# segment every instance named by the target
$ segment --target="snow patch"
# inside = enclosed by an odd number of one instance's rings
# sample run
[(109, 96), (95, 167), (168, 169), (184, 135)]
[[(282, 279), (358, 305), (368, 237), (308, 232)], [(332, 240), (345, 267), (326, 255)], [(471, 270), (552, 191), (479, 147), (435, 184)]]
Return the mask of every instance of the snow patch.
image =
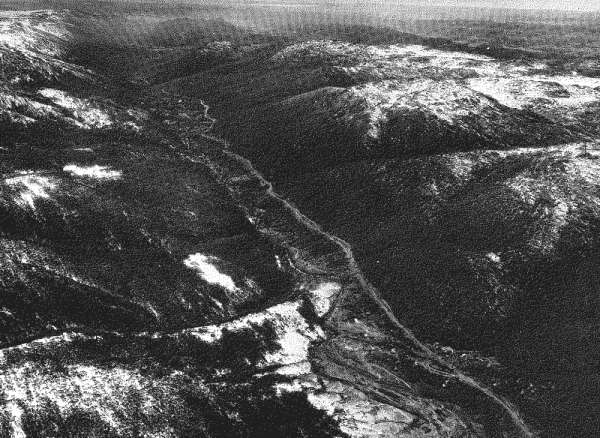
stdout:
[(280, 350), (273, 353), (265, 353), (265, 362), (268, 364), (293, 364), (307, 359), (308, 355), (308, 350), (311, 339), (304, 330), (300, 330), (296, 327), (286, 327), (279, 337), (278, 335), (277, 341), (281, 346)]
[(327, 413), (339, 422), (340, 430), (352, 437), (405, 436), (405, 430), (416, 420), (415, 416), (401, 409), (369, 399), (360, 391), (350, 388), (343, 384), (335, 388), (329, 383), (325, 381), (327, 391), (314, 391), (307, 394), (307, 399), (314, 407)]
[(593, 184), (600, 185), (600, 151), (591, 149), (591, 147), (595, 147), (598, 145), (588, 145), (587, 154), (594, 159), (590, 159), (585, 157), (578, 157), (582, 151), (582, 145), (577, 145), (576, 151), (575, 149), (572, 155), (577, 157), (567, 164), (568, 173), (580, 176), (582, 178), (587, 182)]
[(295, 364), (300, 364), (308, 359), (308, 352), (311, 342), (321, 339), (325, 339), (325, 334), (319, 326), (309, 326), (305, 319), (300, 313), (301, 302), (296, 301), (280, 304), (269, 308), (262, 312), (251, 314), (227, 323), (190, 329), (186, 332), (208, 344), (221, 340), (224, 330), (237, 331), (256, 325), (262, 325), (268, 322), (272, 324), (275, 330), (276, 340), (280, 346), (276, 351), (265, 353), (264, 359), (257, 363), (257, 367), (278, 366), (285, 366)]
[(491, 261), (495, 263), (500, 263), (501, 261), (501, 259), (499, 255), (493, 252), (491, 252), (485, 255)]
[(346, 88), (351, 96), (358, 98), (357, 102), (366, 103), (366, 108), (359, 116), (367, 115), (370, 119), (366, 136), (373, 139), (379, 138), (381, 124), (385, 122), (390, 111), (401, 108), (418, 108), (425, 109), (448, 123), (460, 122), (462, 117), (480, 113), (484, 107), (495, 107), (497, 102), (507, 107), (518, 109), (530, 107), (573, 109), (577, 110), (589, 104), (600, 101), (600, 78), (577, 75), (552, 74), (546, 64), (517, 61), (502, 61), (491, 57), (460, 52), (434, 49), (419, 45), (365, 45), (328, 41), (309, 41), (287, 47), (274, 56), (273, 62), (304, 63), (313, 60), (335, 67), (361, 85)]
[(309, 393), (307, 396), (308, 401), (316, 408), (320, 410), (326, 411), (329, 415), (333, 415), (335, 411), (339, 406), (340, 402), (342, 401), (342, 397), (338, 394), (324, 392), (326, 393), (313, 394), (315, 393)]
[(15, 401), (11, 401), (7, 403), (5, 408), (9, 418), (8, 428), (10, 432), (12, 438), (25, 438), (27, 436), (22, 427), (22, 418), (23, 410)]
[(113, 123), (110, 116), (106, 112), (99, 108), (94, 106), (91, 101), (84, 99), (74, 97), (61, 90), (46, 88), (37, 92), (41, 95), (51, 100), (59, 107), (69, 110), (76, 120), (76, 125), (82, 128), (88, 129), (93, 128), (101, 128), (111, 126)]
[(81, 166), (74, 164), (70, 164), (63, 167), (63, 171), (67, 172), (74, 176), (91, 178), (96, 179), (112, 179), (110, 180), (120, 179), (122, 176), (122, 172), (117, 170), (110, 170), (110, 168), (106, 166), (93, 165), (91, 166)]
[[(86, 365), (65, 365), (65, 372), (49, 374), (46, 368), (28, 364), (4, 370), (0, 377), (0, 386), (3, 390), (5, 398), (19, 405), (24, 404), (32, 408), (43, 407), (46, 401), (55, 404), (63, 416), (67, 416), (72, 409), (81, 409), (98, 413), (101, 418), (116, 431), (120, 430), (123, 419), (123, 414), (128, 413), (131, 409), (122, 395), (134, 389), (142, 398), (141, 405), (145, 411), (155, 404), (154, 399), (141, 389), (149, 385), (144, 377), (137, 372), (118, 367), (108, 369)], [(19, 412), (13, 409), (11, 413), (13, 430), (19, 431)]]
[(28, 173), (5, 179), (5, 182), (8, 186), (24, 188), (14, 200), (18, 205), (35, 210), (35, 201), (38, 199), (49, 199), (50, 197), (49, 191), (55, 190), (57, 187), (57, 183), (51, 178), (46, 176), (33, 173)]
[[(473, 78), (468, 81), (469, 87), (478, 92), (496, 100), (501, 104), (510, 108), (521, 109), (529, 105), (535, 105), (538, 100), (542, 99), (552, 105), (563, 107), (577, 107), (599, 101), (600, 95), (596, 88), (600, 86), (600, 79), (595, 78), (560, 76), (545, 76), (540, 75), (528, 76), (523, 75), (512, 77), (495, 77)], [(557, 89), (560, 93), (556, 93)]]
[(314, 289), (309, 290), (311, 302), (312, 302), (318, 316), (323, 316), (329, 311), (334, 297), (340, 292), (342, 286), (338, 283), (330, 282), (318, 284)]
[(282, 366), (275, 371), (276, 375), (277, 374), (289, 376), (299, 376), (311, 373), (312, 372), (311, 365), (309, 361), (303, 361), (301, 362)]
[(240, 291), (231, 277), (219, 271), (215, 263), (219, 261), (218, 257), (204, 255), (200, 253), (196, 253), (189, 256), (184, 260), (184, 264), (189, 268), (197, 271), (203, 280), (210, 284), (217, 285), (231, 292), (236, 292)]

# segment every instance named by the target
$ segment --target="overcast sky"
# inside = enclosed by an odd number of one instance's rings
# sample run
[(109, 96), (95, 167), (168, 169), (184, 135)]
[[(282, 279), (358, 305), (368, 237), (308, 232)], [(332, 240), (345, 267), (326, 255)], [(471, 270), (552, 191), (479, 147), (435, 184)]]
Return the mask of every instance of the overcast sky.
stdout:
[(407, 6), (434, 6), (490, 8), (525, 9), (531, 10), (538, 9), (547, 9), (565, 11), (600, 12), (600, 0), (119, 0), (127, 2), (142, 2), (151, 1), (164, 4), (184, 3), (201, 4), (247, 4), (254, 5), (258, 4), (265, 5), (274, 4), (280, 6), (292, 4), (296, 6), (307, 5), (318, 5), (324, 3), (328, 5), (361, 4), (365, 6), (376, 4)]
[[(225, 3), (248, 4), (275, 4), (281, 6), (292, 4), (296, 6), (305, 5), (325, 4), (330, 5), (360, 4), (364, 7), (380, 5), (417, 6), (434, 6), (461, 7), (523, 9), (533, 10), (536, 9), (547, 9), (565, 11), (600, 12), (600, 0), (182, 0), (189, 3), (217, 3), (221, 2)], [(167, 3), (174, 0), (158, 0)]]
[[(600, 11), (600, 0), (415, 0), (411, 0), (413, 4), (458, 6), (491, 7), (498, 7), (522, 9), (547, 9), (583, 11)], [(398, 3), (403, 3), (402, 0), (398, 0)]]

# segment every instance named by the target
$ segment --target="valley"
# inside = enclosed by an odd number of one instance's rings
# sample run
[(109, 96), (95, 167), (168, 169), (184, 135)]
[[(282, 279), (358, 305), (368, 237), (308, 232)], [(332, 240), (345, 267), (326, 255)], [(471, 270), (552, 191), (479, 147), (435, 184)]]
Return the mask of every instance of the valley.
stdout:
[[(598, 117), (600, 82), (595, 70), (593, 49), (574, 48), (516, 47), (519, 43), (493, 40), (487, 27), (456, 16), (442, 31), (418, 20), (386, 27), (357, 22), (299, 19), (287, 8), (278, 27), (248, 27), (240, 7), (121, 5), (100, 4), (92, 10), (84, 3), (67, 9), (0, 12), (0, 124), (2, 239), (0, 318), (0, 436), (316, 436), (594, 436), (599, 410), (597, 369), (598, 189)], [(477, 35), (458, 37), (465, 25)], [(582, 28), (593, 44), (594, 32)]]

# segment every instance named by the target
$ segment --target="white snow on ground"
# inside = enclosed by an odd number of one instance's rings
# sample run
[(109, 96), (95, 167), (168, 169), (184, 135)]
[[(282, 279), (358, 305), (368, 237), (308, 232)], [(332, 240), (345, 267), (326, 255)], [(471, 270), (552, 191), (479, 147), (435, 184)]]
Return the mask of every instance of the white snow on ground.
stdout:
[(365, 393), (339, 381), (331, 381), (308, 374), (310, 375), (302, 375), (290, 382), (277, 383), (275, 387), (278, 394), (304, 391), (307, 395), (307, 400), (317, 409), (324, 411), (338, 421), (342, 431), (351, 437), (364, 438), (391, 436), (405, 436), (407, 430), (417, 418), (413, 415), (401, 409), (379, 402), (367, 397)]
[(600, 185), (600, 150), (595, 150), (591, 148), (598, 148), (600, 145), (596, 144), (590, 144), (588, 147), (587, 154), (593, 158), (591, 159), (577, 156), (581, 154), (583, 147), (582, 145), (576, 145), (574, 153), (577, 158), (569, 162), (567, 166), (568, 173), (575, 175), (577, 175), (582, 178), (589, 184)]
[(189, 255), (184, 261), (184, 263), (188, 268), (196, 270), (199, 273), (203, 280), (210, 284), (218, 285), (231, 292), (236, 292), (240, 291), (231, 277), (219, 271), (218, 267), (214, 264), (220, 260), (213, 256), (207, 256), (200, 253)]
[(5, 410), (9, 418), (8, 430), (9, 429), (11, 438), (26, 438), (26, 434), (22, 426), (22, 419), (23, 409), (15, 401), (11, 401), (6, 404)]
[[(559, 239), (564, 228), (573, 220), (577, 221), (583, 206), (600, 210), (600, 199), (595, 193), (579, 194), (571, 188), (580, 185), (597, 185), (600, 181), (600, 165), (597, 159), (582, 157), (583, 143), (574, 143), (569, 145), (563, 145), (553, 148), (546, 148), (546, 152), (555, 154), (556, 158), (564, 158), (566, 164), (565, 181), (549, 179), (540, 179), (539, 175), (527, 173), (515, 176), (507, 181), (506, 185), (526, 204), (534, 208), (543, 224), (530, 238), (528, 245), (538, 250), (543, 254), (550, 253)], [(538, 153), (536, 149), (523, 148), (498, 155), (505, 156), (515, 154)], [(599, 156), (597, 151), (589, 150), (588, 154), (595, 158)], [(595, 146), (591, 143), (589, 147)]]
[(40, 35), (45, 35), (48, 40), (55, 39), (66, 39), (69, 35), (65, 27), (61, 22), (61, 15), (52, 11), (44, 11), (46, 17), (42, 20), (36, 19), (31, 15), (36, 12), (28, 11), (0, 11), (0, 44), (11, 49), (23, 51), (34, 47), (50, 55), (59, 55), (60, 51), (56, 44), (50, 41), (46, 45), (36, 44)]
[[(274, 326), (277, 342), (281, 345), (277, 351), (266, 353), (263, 360), (256, 365), (260, 367), (277, 365), (284, 366), (301, 363), (307, 360), (310, 343), (317, 340), (326, 338), (323, 331), (319, 326), (310, 327), (299, 311), (302, 302), (288, 302), (271, 307), (262, 312), (251, 314), (227, 323), (190, 329), (186, 332), (206, 342), (214, 342), (221, 339), (223, 330), (237, 331), (255, 325), (259, 325), (269, 322)], [(304, 370), (300, 366), (297, 370)], [(293, 368), (286, 370), (290, 372)]]
[(49, 199), (50, 197), (49, 191), (53, 190), (57, 188), (57, 183), (50, 177), (33, 173), (25, 173), (21, 175), (5, 179), (5, 183), (9, 186), (18, 188), (22, 188), (18, 196), (14, 198), (14, 201), (21, 206), (30, 208), (31, 210), (35, 210), (35, 199)]
[(497, 253), (493, 252), (490, 252), (486, 254), (486, 256), (487, 258), (494, 263), (501, 263), (501, 258)]
[(339, 421), (340, 430), (352, 437), (360, 438), (390, 436), (401, 436), (406, 433), (405, 429), (409, 428), (416, 418), (409, 413), (398, 408), (369, 399), (365, 395), (363, 400), (356, 398), (339, 400), (335, 397), (325, 397), (313, 393), (309, 400), (316, 407), (327, 407), (328, 403), (332, 403), (334, 407), (334, 412), (333, 417)]
[[(74, 409), (82, 409), (97, 412), (101, 418), (117, 431), (121, 428), (122, 417), (120, 414), (130, 411), (126, 398), (117, 396), (125, 394), (133, 390), (142, 398), (141, 402), (142, 410), (146, 411), (156, 404), (148, 393), (140, 390), (149, 385), (145, 378), (136, 371), (115, 367), (109, 369), (85, 365), (65, 365), (65, 372), (49, 374), (46, 369), (33, 365), (23, 365), (5, 370), (0, 376), (0, 386), (3, 391), (3, 396), (17, 405), (22, 402), (34, 408), (38, 405), (42, 410), (45, 402), (53, 402), (64, 415)], [(12, 425), (15, 432), (19, 431), (21, 412), (15, 409), (11, 409)]]
[(588, 104), (600, 102), (600, 78), (589, 77), (577, 74), (552, 73), (548, 66), (540, 62), (532, 63), (521, 61), (502, 61), (487, 56), (434, 49), (419, 45), (390, 45), (372, 46), (330, 41), (311, 41), (286, 47), (273, 57), (273, 62), (300, 63), (315, 59), (335, 66), (357, 81), (357, 85), (349, 88), (349, 92), (366, 103), (371, 121), (367, 136), (378, 138), (380, 122), (385, 122), (387, 111), (400, 107), (424, 106), (442, 119), (450, 122), (465, 115), (476, 106), (491, 106), (494, 102), (486, 102), (485, 96), (511, 108), (521, 109), (529, 106), (542, 105), (546, 108), (561, 108), (565, 110), (582, 110)]
[[(8, 60), (5, 80), (13, 84), (26, 83), (36, 80), (32, 77), (31, 72), (39, 73), (47, 78), (54, 78), (67, 76), (91, 80), (94, 76), (92, 72), (80, 66), (61, 60), (68, 46), (67, 42), (73, 40), (68, 28), (68, 13), (49, 10), (40, 11), (0, 11), (0, 57), (7, 56)], [(20, 64), (18, 69), (12, 69), (15, 65), (11, 60), (15, 60)]]
[(299, 376), (311, 373), (311, 365), (309, 361), (302, 361), (302, 362), (285, 365), (281, 367), (275, 371), (277, 374), (289, 376)]
[(39, 94), (53, 101), (59, 107), (70, 110), (79, 127), (88, 129), (93, 128), (101, 128), (111, 126), (113, 122), (109, 114), (97, 107), (95, 107), (93, 103), (86, 99), (75, 98), (64, 91), (50, 88), (46, 88), (38, 91)]
[(366, 103), (367, 110), (370, 120), (367, 135), (374, 139), (379, 138), (382, 124), (386, 121), (389, 111), (402, 108), (425, 108), (440, 119), (452, 124), (474, 111), (479, 111), (485, 107), (489, 107), (493, 104), (472, 90), (451, 79), (440, 81), (436, 81), (429, 79), (424, 79), (405, 83), (395, 80), (387, 80), (376, 82), (369, 82), (352, 87), (347, 90), (352, 97)]
[(309, 290), (310, 295), (309, 295), (318, 316), (322, 316), (328, 312), (331, 306), (332, 302), (336, 295), (340, 292), (341, 288), (340, 284), (333, 282), (326, 282), (318, 285), (314, 288)]
[(122, 172), (117, 170), (110, 170), (110, 168), (106, 166), (93, 165), (91, 166), (81, 166), (74, 164), (70, 164), (63, 167), (63, 171), (67, 172), (75, 176), (82, 177), (97, 179), (118, 179), (122, 177)]
[(4, 115), (14, 122), (26, 125), (30, 124), (41, 118), (60, 118), (61, 115), (57, 109), (50, 105), (41, 103), (24, 95), (6, 90), (0, 91), (0, 114)]
[(281, 348), (273, 353), (266, 353), (265, 358), (264, 365), (284, 365), (295, 364), (304, 361), (308, 358), (308, 349), (312, 341), (324, 339), (325, 335), (322, 329), (318, 326), (310, 327), (304, 318), (300, 313), (301, 301), (284, 303), (270, 308), (263, 312), (264, 319), (271, 321), (274, 325), (279, 343)]
[(410, 60), (410, 58), (431, 58), (426, 61), (449, 68), (464, 64), (468, 62), (475, 62), (484, 63), (493, 61), (493, 58), (487, 56), (463, 52), (449, 51), (445, 51), (436, 49), (432, 49), (422, 45), (408, 45), (404, 46), (396, 45), (391, 45), (387, 46), (367, 46), (366, 50), (370, 58), (374, 59), (389, 58), (406, 58)]
[(0, 26), (0, 44), (4, 45), (8, 47), (13, 48), (19, 47), (25, 45), (26, 41), (23, 34), (10, 33), (8, 23), (3, 23)]
[(274, 365), (285, 365), (294, 364), (308, 359), (308, 351), (311, 341), (316, 338), (309, 334), (308, 328), (304, 329), (304, 327), (284, 325), (282, 331), (278, 333), (277, 341), (282, 348), (272, 353), (269, 352), (265, 354), (265, 364)]
[[(535, 104), (536, 99), (543, 99), (554, 105), (565, 107), (578, 107), (590, 103), (600, 101), (600, 91), (595, 89), (600, 86), (600, 78), (590, 78), (579, 76), (566, 76), (562, 75), (552, 76), (535, 75), (531, 76), (524, 75), (517, 77), (485, 77), (469, 79), (468, 84), (472, 89), (496, 100), (500, 103), (511, 108), (521, 109), (528, 105)], [(552, 90), (560, 87), (564, 91), (564, 95), (553, 95)]]

